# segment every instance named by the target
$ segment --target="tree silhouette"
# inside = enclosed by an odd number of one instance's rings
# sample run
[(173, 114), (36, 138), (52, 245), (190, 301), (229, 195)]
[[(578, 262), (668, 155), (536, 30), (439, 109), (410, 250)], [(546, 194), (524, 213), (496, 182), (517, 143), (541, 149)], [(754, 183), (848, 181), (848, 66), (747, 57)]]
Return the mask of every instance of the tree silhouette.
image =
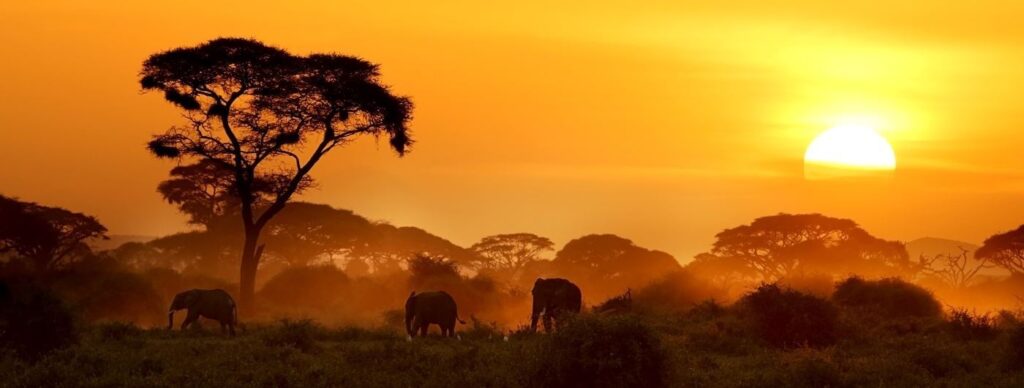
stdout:
[(610, 234), (594, 234), (581, 237), (568, 242), (557, 254), (551, 264), (554, 270), (562, 276), (571, 279), (578, 284), (585, 294), (596, 300), (602, 300), (613, 295), (621, 294), (628, 288), (638, 288), (670, 272), (681, 268), (677, 261), (670, 255), (664, 252), (646, 249), (635, 245), (631, 240)]
[(479, 272), (488, 272), (502, 274), (514, 279), (526, 264), (540, 259), (543, 253), (553, 250), (554, 244), (547, 238), (528, 233), (516, 233), (514, 234), (502, 234), (485, 237), (469, 248), (476, 256), (471, 265)]
[(349, 257), (355, 248), (367, 244), (373, 233), (374, 224), (349, 210), (334, 208), (328, 205), (303, 202), (295, 202), (286, 207), (265, 229), (263, 240), (267, 246), (265, 253), (292, 266), (302, 266), (311, 264), (332, 262), (336, 258)]
[(416, 227), (397, 227), (384, 223), (375, 225), (363, 243), (357, 245), (349, 254), (351, 258), (363, 260), (372, 266), (374, 273), (382, 273), (398, 271), (413, 257), (424, 256), (447, 259), (457, 265), (465, 265), (473, 260), (474, 256), (472, 252), (453, 243), (443, 238)]
[(867, 275), (902, 275), (912, 272), (914, 267), (904, 246), (899, 242), (882, 240), (872, 236), (851, 220), (828, 217), (818, 214), (780, 214), (755, 219), (751, 224), (738, 226), (718, 233), (711, 254), (720, 258), (727, 258), (738, 261), (761, 276), (763, 280), (775, 281), (795, 272), (852, 273)]
[(185, 111), (186, 125), (173, 127), (149, 142), (148, 149), (158, 157), (204, 161), (219, 165), (233, 173), (229, 188), (239, 198), (239, 214), (244, 233), (240, 269), (240, 305), (251, 309), (256, 273), (260, 259), (258, 243), (262, 230), (285, 206), (292, 196), (310, 184), (310, 171), (327, 153), (361, 135), (388, 136), (391, 147), (402, 155), (411, 143), (407, 128), (413, 104), (406, 98), (394, 95), (379, 80), (378, 66), (358, 58), (333, 54), (294, 55), (251, 39), (219, 38), (193, 47), (179, 48), (152, 55), (144, 62), (140, 82), (143, 90), (163, 91), (165, 99)]
[(976, 258), (989, 261), (1007, 270), (1015, 275), (1024, 273), (1024, 224), (1017, 228), (1017, 229), (1003, 233), (994, 235), (985, 240), (982, 246), (975, 253)]
[(107, 229), (93, 217), (56, 207), (48, 207), (29, 202), (24, 202), (0, 195), (0, 254), (13, 253), (16, 259), (21, 260), (32, 270), (42, 272), (54, 270), (67, 263), (91, 254), (91, 249), (85, 244), (86, 239), (105, 238)]

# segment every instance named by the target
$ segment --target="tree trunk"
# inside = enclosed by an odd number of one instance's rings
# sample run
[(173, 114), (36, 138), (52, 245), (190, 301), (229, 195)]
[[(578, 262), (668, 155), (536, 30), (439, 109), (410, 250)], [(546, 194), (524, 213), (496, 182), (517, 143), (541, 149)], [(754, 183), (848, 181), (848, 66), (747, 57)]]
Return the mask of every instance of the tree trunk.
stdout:
[(239, 294), (240, 300), (239, 306), (244, 314), (252, 314), (255, 309), (254, 297), (255, 295), (255, 283), (258, 266), (263, 250), (263, 245), (257, 246), (260, 234), (260, 229), (255, 229), (246, 232), (243, 247), (241, 260)]

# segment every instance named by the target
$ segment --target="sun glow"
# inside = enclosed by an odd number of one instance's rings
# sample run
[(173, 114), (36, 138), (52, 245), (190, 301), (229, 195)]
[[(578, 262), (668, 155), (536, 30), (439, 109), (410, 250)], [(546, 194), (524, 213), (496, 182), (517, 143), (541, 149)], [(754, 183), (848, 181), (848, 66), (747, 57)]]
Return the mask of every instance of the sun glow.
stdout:
[(832, 128), (818, 135), (809, 145), (804, 155), (805, 171), (815, 170), (820, 171), (824, 168), (831, 170), (845, 170), (851, 172), (882, 172), (894, 170), (896, 165), (895, 154), (892, 147), (887, 140), (870, 126), (858, 124), (843, 124)]

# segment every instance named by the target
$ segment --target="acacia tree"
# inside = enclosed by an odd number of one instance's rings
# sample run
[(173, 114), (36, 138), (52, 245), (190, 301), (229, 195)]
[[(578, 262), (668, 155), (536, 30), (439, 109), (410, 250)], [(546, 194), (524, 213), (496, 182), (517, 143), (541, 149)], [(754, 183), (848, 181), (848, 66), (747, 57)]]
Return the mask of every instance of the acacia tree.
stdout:
[(982, 246), (975, 253), (975, 257), (982, 260), (986, 260), (1007, 270), (1013, 274), (1019, 274), (1024, 273), (1024, 225), (1022, 225), (1014, 230), (994, 235), (985, 240)]
[(779, 214), (755, 219), (751, 224), (738, 226), (718, 233), (710, 254), (720, 258), (729, 258), (756, 272), (765, 280), (778, 280), (794, 272), (857, 273), (867, 275), (902, 275), (912, 271), (913, 265), (905, 248), (901, 242), (883, 240), (872, 236), (851, 220), (829, 217), (819, 214)]
[(473, 259), (473, 267), (478, 271), (489, 271), (505, 273), (515, 276), (526, 264), (540, 259), (544, 252), (553, 251), (554, 245), (550, 239), (529, 233), (516, 233), (512, 234), (502, 234), (485, 237), (469, 248), (478, 256)]
[(262, 230), (285, 206), (292, 197), (310, 184), (310, 171), (329, 152), (361, 135), (387, 136), (391, 147), (401, 156), (411, 143), (407, 124), (411, 117), (412, 104), (408, 98), (395, 95), (379, 81), (379, 66), (358, 58), (334, 54), (317, 54), (298, 56), (251, 39), (220, 38), (192, 47), (179, 48), (152, 55), (144, 62), (140, 82), (143, 90), (163, 92), (165, 99), (185, 111), (185, 123), (153, 138), (147, 148), (158, 157), (213, 163), (232, 172), (230, 187), (239, 200), (239, 215), (244, 235), (241, 252), (240, 285), (240, 303), (245, 310), (252, 307), (256, 274), (260, 259), (258, 244)]
[(61, 208), (44, 206), (34, 203), (21, 201), (0, 195), (0, 254), (11, 252), (33, 270), (42, 272), (56, 269), (62, 265), (92, 253), (85, 241), (96, 238), (106, 238), (107, 229), (93, 217)]

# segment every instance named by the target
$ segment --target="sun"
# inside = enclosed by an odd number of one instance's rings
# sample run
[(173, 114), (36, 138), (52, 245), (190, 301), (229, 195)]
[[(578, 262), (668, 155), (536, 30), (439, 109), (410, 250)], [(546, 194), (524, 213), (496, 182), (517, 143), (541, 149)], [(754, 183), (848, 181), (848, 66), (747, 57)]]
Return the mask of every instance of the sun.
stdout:
[(880, 134), (869, 126), (856, 124), (843, 124), (832, 128), (818, 135), (809, 145), (804, 155), (805, 175), (811, 178), (817, 178), (829, 175), (858, 175), (866, 173), (885, 172), (893, 171), (896, 166), (896, 158), (891, 144)]

